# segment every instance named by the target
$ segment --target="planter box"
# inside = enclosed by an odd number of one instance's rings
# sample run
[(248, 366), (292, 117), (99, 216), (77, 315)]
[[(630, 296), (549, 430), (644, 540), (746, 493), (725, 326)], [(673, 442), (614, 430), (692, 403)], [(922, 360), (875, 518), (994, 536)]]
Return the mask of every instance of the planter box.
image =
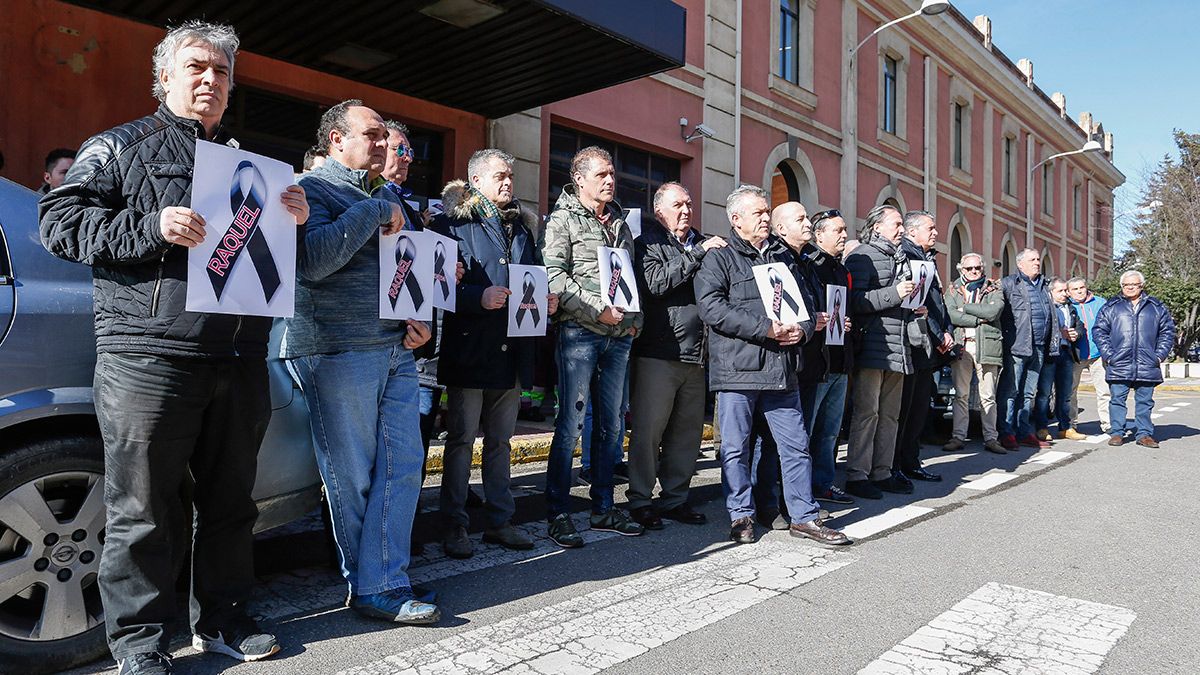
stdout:
[(1174, 378), (1186, 378), (1189, 364), (1185, 363), (1169, 363), (1165, 365), (1164, 363), (1167, 377)]

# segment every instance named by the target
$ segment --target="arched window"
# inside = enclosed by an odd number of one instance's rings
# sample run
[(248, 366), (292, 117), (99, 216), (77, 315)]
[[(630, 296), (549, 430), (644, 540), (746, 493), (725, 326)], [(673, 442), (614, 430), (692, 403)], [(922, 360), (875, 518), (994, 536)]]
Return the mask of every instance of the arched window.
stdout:
[(1003, 247), (1001, 263), (1001, 270), (1002, 276), (1007, 276), (1016, 271), (1016, 256), (1017, 252), (1015, 247), (1011, 240), (1007, 240)]
[(1053, 265), (1053, 259), (1048, 250), (1044, 250), (1042, 254), (1041, 263), (1041, 274), (1047, 278), (1055, 276)]
[(770, 187), (771, 203), (773, 207), (789, 201), (796, 201), (804, 204), (807, 209), (814, 212), (818, 207), (816, 201), (816, 191), (809, 178), (808, 174), (800, 164), (794, 160), (786, 159), (777, 164), (772, 174)]

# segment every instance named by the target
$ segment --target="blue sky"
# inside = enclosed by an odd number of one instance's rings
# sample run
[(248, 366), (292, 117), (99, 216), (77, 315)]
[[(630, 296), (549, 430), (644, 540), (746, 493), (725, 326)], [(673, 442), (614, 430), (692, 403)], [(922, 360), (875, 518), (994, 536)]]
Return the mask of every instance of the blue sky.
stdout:
[[(1061, 90), (1066, 96), (1068, 114), (1077, 121), (1080, 111), (1090, 111), (1114, 135), (1115, 165), (1126, 175), (1127, 183), (1116, 195), (1116, 208), (1119, 212), (1136, 207), (1144, 177), (1165, 154), (1174, 154), (1173, 128), (1200, 134), (1200, 87), (1195, 50), (1200, 44), (1200, 2), (1193, 0), (951, 0), (968, 19), (983, 13), (992, 18), (993, 42), (1015, 62), (1024, 57), (1033, 60), (1035, 82), (1048, 94)], [(1122, 219), (1118, 224), (1118, 246), (1122, 235), (1132, 219)]]

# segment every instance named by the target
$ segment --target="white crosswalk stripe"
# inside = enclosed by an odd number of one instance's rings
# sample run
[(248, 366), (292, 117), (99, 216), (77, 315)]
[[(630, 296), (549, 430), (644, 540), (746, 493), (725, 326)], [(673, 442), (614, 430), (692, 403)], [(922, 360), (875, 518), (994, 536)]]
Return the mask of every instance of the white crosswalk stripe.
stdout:
[(440, 673), (535, 673), (541, 675), (594, 673), (627, 660), (802, 585), (856, 560), (851, 554), (822, 550), (796, 542), (763, 540), (755, 545), (716, 549), (691, 562), (654, 571), (604, 589), (459, 634), (440, 641), (342, 672), (352, 675)]
[(1037, 464), (1048, 465), (1062, 460), (1072, 455), (1072, 453), (1063, 451), (1044, 451), (1028, 459), (1022, 463), (1029, 464)]
[(1019, 477), (1016, 473), (990, 473), (979, 478), (965, 483), (961, 487), (964, 489), (982, 491), (991, 489), (1006, 482)]
[(988, 583), (882, 655), (858, 672), (869, 675), (927, 673), (1043, 673), (1059, 675), (1085, 675), (1099, 671), (1105, 657), (1125, 633), (1137, 615), (1132, 610), (996, 583)]
[(907, 505), (902, 507), (891, 509), (883, 513), (851, 524), (842, 529), (843, 533), (852, 539), (862, 539), (893, 528), (903, 523), (932, 512), (931, 508), (913, 505)]

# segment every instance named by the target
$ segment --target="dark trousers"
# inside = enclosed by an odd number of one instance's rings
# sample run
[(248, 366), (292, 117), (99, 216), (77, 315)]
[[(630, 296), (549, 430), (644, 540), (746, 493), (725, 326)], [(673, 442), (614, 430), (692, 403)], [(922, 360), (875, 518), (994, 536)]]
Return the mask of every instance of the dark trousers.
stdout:
[(443, 473), (439, 496), (440, 513), (445, 527), (461, 526), (467, 528), (470, 521), (466, 506), (475, 438), (482, 422), (484, 439), (481, 461), (486, 510), (486, 526), (492, 529), (507, 524), (516, 510), (510, 489), (511, 477), (511, 438), (514, 433), (520, 399), (520, 387), (509, 389), (486, 389), (448, 388), (448, 434), (443, 457)]
[(921, 438), (926, 422), (933, 393), (934, 382), (933, 377), (934, 369), (922, 369), (904, 377), (899, 423), (898, 439), (893, 460), (893, 470), (904, 470), (913, 471), (921, 468), (920, 455)]
[(655, 482), (660, 484), (659, 507), (665, 511), (686, 504), (691, 480), (699, 454), (704, 422), (705, 385), (703, 365), (642, 357), (636, 360), (631, 397), (632, 409), (637, 411), (632, 421), (629, 461), (629, 487), (626, 492), (630, 508), (650, 506)]
[(251, 494), (255, 482), (258, 450), (271, 415), (266, 363), (262, 358), (198, 359), (169, 358), (143, 354), (98, 354), (94, 388), (97, 413), (105, 448), (105, 477), (106, 537), (98, 575), (110, 650), (116, 659), (151, 651), (168, 652), (175, 607), (175, 564), (185, 550), (186, 506), (179, 496), (189, 476), (194, 480), (190, 610), (192, 631), (214, 635), (240, 613), (254, 582), (252, 530), (258, 513)]

